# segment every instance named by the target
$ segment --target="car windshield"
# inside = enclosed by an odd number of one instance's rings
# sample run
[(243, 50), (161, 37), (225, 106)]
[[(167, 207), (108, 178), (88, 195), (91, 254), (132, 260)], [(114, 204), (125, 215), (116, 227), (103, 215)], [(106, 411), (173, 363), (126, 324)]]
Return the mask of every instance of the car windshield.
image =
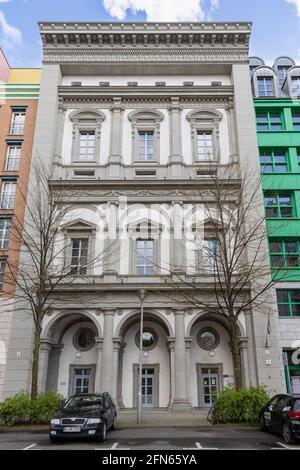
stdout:
[(294, 410), (296, 411), (300, 411), (300, 399), (296, 399), (298, 400), (295, 400), (294, 406)]
[(78, 396), (79, 397), (74, 397), (68, 400), (68, 401), (63, 408), (64, 411), (75, 410), (73, 409), (80, 410), (96, 410), (101, 408), (103, 404), (103, 401), (101, 397), (93, 396), (86, 397), (82, 397)]

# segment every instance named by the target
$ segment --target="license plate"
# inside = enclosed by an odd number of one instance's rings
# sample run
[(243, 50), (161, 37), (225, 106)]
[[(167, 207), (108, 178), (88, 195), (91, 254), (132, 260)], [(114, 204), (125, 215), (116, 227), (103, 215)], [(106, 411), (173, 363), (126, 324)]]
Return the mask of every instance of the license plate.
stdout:
[(63, 428), (63, 432), (75, 432), (73, 433), (81, 432), (81, 427), (74, 426), (72, 427), (65, 427)]

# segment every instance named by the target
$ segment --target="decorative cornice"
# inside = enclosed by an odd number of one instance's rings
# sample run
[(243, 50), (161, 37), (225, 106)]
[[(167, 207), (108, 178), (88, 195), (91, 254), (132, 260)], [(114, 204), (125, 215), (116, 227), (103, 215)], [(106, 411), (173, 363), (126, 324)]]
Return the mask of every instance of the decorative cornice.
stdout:
[(40, 22), (40, 32), (44, 49), (67, 48), (88, 48), (95, 47), (106, 49), (119, 48), (123, 49), (134, 48), (145, 48), (152, 47), (161, 49), (173, 47), (187, 49), (195, 47), (218, 46), (225, 48), (235, 48), (239, 46), (248, 49), (252, 25), (248, 22), (234, 22), (224, 23), (220, 22), (186, 23), (76, 23), (61, 23)]
[(225, 62), (239, 62), (248, 60), (248, 47), (239, 45), (239, 46), (227, 48), (217, 48), (207, 47), (203, 48), (163, 49), (112, 49), (102, 50), (98, 48), (67, 48), (63, 47), (57, 48), (48, 48), (44, 49), (44, 62), (54, 62), (67, 63), (71, 62), (82, 63), (100, 62), (105, 63), (123, 63), (127, 62), (132, 63), (140, 62), (153, 63), (168, 63), (172, 62), (181, 63)]

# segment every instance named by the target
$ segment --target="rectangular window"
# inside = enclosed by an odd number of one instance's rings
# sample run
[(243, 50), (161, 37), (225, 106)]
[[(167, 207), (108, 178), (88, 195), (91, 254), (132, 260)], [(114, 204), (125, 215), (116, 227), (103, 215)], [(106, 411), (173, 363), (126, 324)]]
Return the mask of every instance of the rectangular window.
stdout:
[(300, 112), (294, 112), (292, 113), (293, 125), (293, 129), (296, 131), (300, 131)]
[(149, 275), (153, 274), (154, 262), (154, 240), (148, 239), (146, 240), (140, 239), (136, 241), (136, 273), (142, 275)]
[(213, 139), (212, 132), (197, 131), (197, 160), (200, 161), (208, 161), (212, 159), (213, 155)]
[(300, 317), (300, 290), (277, 290), (277, 300), (279, 316), (282, 317)]
[(80, 275), (88, 273), (87, 272), (88, 250), (88, 239), (76, 239), (71, 239), (71, 273)]
[(0, 262), (0, 291), (3, 291), (4, 277), (5, 270), (6, 266), (6, 261), (2, 260)]
[(80, 134), (79, 155), (79, 160), (84, 161), (91, 161), (95, 159), (95, 132), (93, 131), (81, 131)]
[(19, 166), (21, 153), (21, 146), (19, 145), (8, 145), (7, 157), (6, 162), (6, 171), (17, 171), (19, 170)]
[(10, 233), (11, 225), (11, 220), (0, 219), (0, 249), (2, 250), (6, 250), (8, 249)]
[(271, 77), (260, 77), (257, 79), (258, 85), (258, 95), (262, 97), (263, 96), (274, 96), (274, 87), (273, 78)]
[(260, 131), (279, 131), (283, 130), (282, 115), (280, 112), (259, 112), (257, 115), (256, 119), (257, 125), (257, 130)]
[(217, 239), (208, 239), (203, 241), (203, 245), (202, 260), (204, 270), (211, 271), (213, 270), (216, 265), (217, 259), (218, 244)]
[(266, 218), (291, 218), (296, 216), (295, 213), (294, 203), (292, 194), (279, 193), (275, 194), (268, 194), (266, 193), (264, 197), (264, 201), (266, 213)]
[(14, 182), (5, 182), (2, 187), (1, 204), (1, 209), (10, 209), (8, 210), (14, 209), (15, 197), (16, 187), (16, 183)]
[(282, 86), (287, 76), (288, 72), (290, 68), (289, 66), (279, 66), (277, 69), (278, 78), (279, 82), (279, 85)]
[(292, 77), (292, 94), (297, 96), (300, 95), (300, 77)]
[(278, 240), (270, 239), (269, 242), (269, 246), (271, 262), (271, 267), (274, 268), (286, 267), (287, 268), (296, 268), (300, 267), (299, 246), (299, 239)]
[(286, 173), (289, 171), (288, 158), (284, 151), (280, 150), (268, 150), (264, 151), (261, 151), (260, 159), (261, 169), (261, 173)]
[(150, 161), (154, 159), (154, 132), (146, 131), (139, 131), (139, 140), (138, 155), (138, 159), (142, 161)]
[(23, 135), (24, 131), (25, 117), (26, 113), (23, 109), (19, 111), (13, 111), (11, 125), (11, 135)]

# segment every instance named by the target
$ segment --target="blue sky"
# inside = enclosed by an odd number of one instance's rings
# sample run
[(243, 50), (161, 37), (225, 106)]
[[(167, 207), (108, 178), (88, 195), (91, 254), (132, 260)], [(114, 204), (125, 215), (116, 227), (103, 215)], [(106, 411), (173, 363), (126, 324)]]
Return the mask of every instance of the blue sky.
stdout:
[[(289, 55), (300, 62), (300, 0), (149, 0), (0, 0), (0, 45), (3, 49), (12, 67), (37, 67), (41, 65), (41, 58), (42, 54), (37, 22), (41, 20), (52, 21), (128, 21), (163, 20), (170, 21), (174, 20), (189, 21), (205, 20), (226, 21), (238, 21), (245, 20), (253, 22), (253, 29), (251, 45), (251, 55), (257, 55), (263, 57), (267, 63), (272, 63), (274, 58), (280, 55)], [(133, 8), (140, 8), (136, 13)]]

